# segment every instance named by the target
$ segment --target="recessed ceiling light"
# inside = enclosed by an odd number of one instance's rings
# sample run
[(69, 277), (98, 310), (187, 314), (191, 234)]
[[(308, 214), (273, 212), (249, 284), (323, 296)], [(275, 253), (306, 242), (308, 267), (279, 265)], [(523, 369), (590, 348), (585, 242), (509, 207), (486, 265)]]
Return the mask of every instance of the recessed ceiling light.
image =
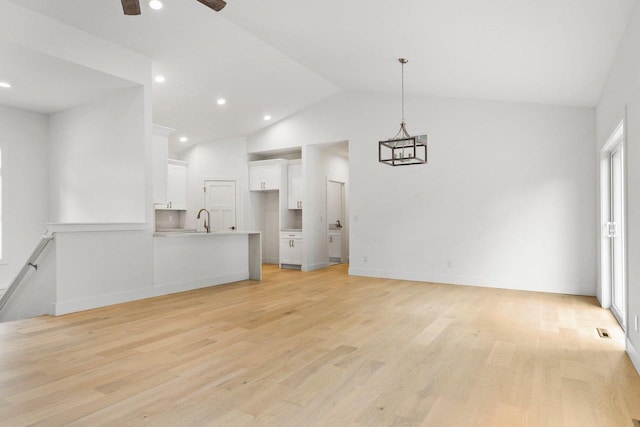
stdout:
[(10, 83), (2, 81), (0, 81), (0, 88), (4, 88), (7, 89), (12, 87)]
[(186, 137), (181, 137), (180, 136), (179, 141), (184, 143), (188, 141), (188, 138)]
[(272, 117), (269, 115), (265, 115), (264, 118), (265, 121), (267, 121), (271, 120)]
[(161, 1), (159, 0), (151, 0), (150, 2), (149, 0), (149, 5), (152, 9), (157, 10), (162, 9), (163, 5)]
[(156, 83), (164, 83), (166, 81), (165, 77), (161, 75), (156, 75), (154, 79)]
[(222, 98), (218, 98), (217, 100), (217, 104), (220, 105), (225, 105), (226, 103), (226, 99)]

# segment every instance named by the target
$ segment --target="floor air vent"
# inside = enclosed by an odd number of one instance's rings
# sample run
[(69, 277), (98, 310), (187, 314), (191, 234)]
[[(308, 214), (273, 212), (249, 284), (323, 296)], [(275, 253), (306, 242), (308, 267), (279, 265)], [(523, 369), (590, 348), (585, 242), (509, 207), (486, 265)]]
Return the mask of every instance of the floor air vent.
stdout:
[[(596, 328), (596, 329), (598, 333), (601, 338), (611, 338), (611, 337), (607, 329), (603, 328)], [(639, 425), (638, 427), (640, 427)]]

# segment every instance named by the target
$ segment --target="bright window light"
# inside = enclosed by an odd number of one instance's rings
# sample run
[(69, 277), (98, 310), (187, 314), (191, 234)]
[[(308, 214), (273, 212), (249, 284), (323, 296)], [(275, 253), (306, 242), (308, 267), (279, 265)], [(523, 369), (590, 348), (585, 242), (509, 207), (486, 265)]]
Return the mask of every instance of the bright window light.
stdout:
[(0, 259), (3, 259), (3, 217), (2, 194), (4, 190), (3, 188), (2, 181), (3, 170), (2, 165), (2, 154), (0, 150)]

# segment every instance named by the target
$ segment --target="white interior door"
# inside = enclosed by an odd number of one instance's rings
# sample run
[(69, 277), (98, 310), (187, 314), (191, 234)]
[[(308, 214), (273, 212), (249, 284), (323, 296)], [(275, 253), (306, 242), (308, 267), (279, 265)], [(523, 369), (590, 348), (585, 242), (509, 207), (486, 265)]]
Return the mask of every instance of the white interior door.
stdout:
[(623, 328), (626, 328), (625, 321), (626, 317), (625, 312), (626, 303), (625, 298), (624, 251), (624, 153), (622, 144), (619, 144), (611, 153), (611, 213), (608, 233), (611, 241), (612, 303), (611, 310), (616, 317)]
[(335, 226), (339, 221), (341, 225), (344, 221), (343, 217), (342, 200), (343, 183), (332, 181), (328, 181), (327, 186), (327, 222), (329, 226)]
[(207, 180), (205, 183), (205, 207), (210, 213), (210, 230), (219, 232), (222, 231), (230, 231), (236, 229), (236, 182), (231, 180)]
[(344, 183), (328, 180), (327, 183), (327, 221), (328, 229), (327, 248), (328, 258), (330, 263), (337, 262), (342, 262), (342, 258), (343, 226), (345, 224), (344, 215)]

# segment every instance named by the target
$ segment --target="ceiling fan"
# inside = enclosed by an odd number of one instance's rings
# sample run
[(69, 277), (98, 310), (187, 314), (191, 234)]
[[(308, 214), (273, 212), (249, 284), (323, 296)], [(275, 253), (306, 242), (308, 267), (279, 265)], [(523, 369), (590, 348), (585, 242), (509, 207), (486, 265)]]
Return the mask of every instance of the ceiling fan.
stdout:
[[(141, 13), (140, 5), (139, 0), (121, 0), (123, 9), (125, 15), (140, 15)], [(226, 1), (222, 0), (196, 0), (217, 12), (223, 9), (226, 5)]]

